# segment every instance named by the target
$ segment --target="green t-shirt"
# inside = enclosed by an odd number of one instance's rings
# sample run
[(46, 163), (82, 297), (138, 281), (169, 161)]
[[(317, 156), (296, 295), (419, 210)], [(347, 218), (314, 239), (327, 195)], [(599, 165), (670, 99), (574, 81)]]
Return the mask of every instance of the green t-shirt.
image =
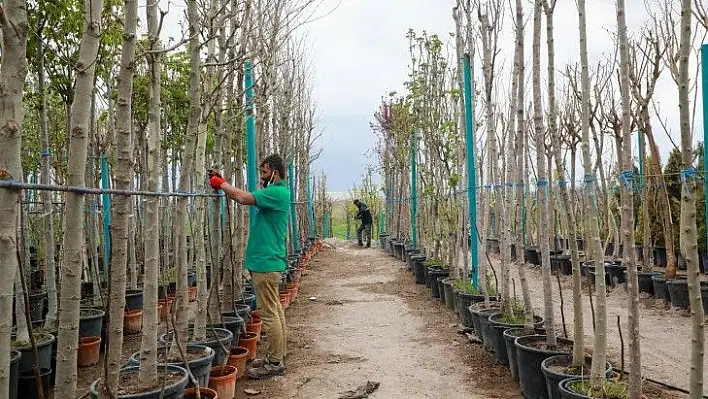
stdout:
[(290, 204), (290, 192), (284, 181), (280, 180), (276, 183), (271, 183), (265, 188), (252, 193), (255, 198), (255, 206), (259, 209), (255, 214), (255, 219), (250, 230), (245, 254), (244, 265), (248, 271), (261, 273), (272, 272), (281, 272), (285, 270), (287, 262), (286, 242)]

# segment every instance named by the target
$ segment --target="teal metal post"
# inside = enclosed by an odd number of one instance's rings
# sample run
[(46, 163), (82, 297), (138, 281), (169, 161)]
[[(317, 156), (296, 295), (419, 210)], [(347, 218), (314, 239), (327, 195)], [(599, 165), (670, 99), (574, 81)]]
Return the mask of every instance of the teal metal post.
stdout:
[(323, 229), (324, 230), (323, 235), (324, 238), (329, 238), (330, 236), (330, 216), (329, 212), (325, 212), (324, 214)]
[[(102, 194), (103, 231), (104, 241), (104, 251), (103, 276), (108, 276), (108, 266), (110, 263), (111, 243), (110, 236), (111, 214), (111, 202), (109, 194)], [(101, 184), (103, 189), (109, 189), (109, 175), (107, 159), (105, 154), (100, 157), (101, 177)]]
[(472, 75), (469, 54), (465, 53), (463, 57), (464, 96), (465, 114), (466, 140), (467, 172), (468, 182), (467, 180), (469, 222), (471, 231), (471, 241), (470, 248), (471, 254), (472, 282), (473, 288), (478, 288), (478, 238), (476, 226), (476, 208), (477, 204), (476, 197), (475, 145), (474, 140), (472, 85)]
[(411, 135), (410, 150), (411, 180), (410, 196), (411, 200), (411, 226), (412, 246), (415, 250), (417, 247), (417, 170), (416, 159), (417, 151), (416, 134), (414, 130)]
[[(708, 170), (708, 111), (708, 44), (703, 44), (701, 47), (702, 82), (703, 121), (703, 126), (704, 138), (703, 142), (704, 156), (704, 173)], [(708, 227), (708, 178), (704, 175), (704, 187), (706, 196), (705, 209), (706, 207), (705, 222)], [(707, 239), (708, 244), (708, 228), (706, 229)]]
[(296, 193), (294, 185), (295, 178), (294, 175), (294, 169), (291, 159), (288, 163), (288, 176), (291, 198), (290, 212), (291, 214), (291, 248), (294, 253), (299, 250), (298, 235), (297, 229), (298, 221), (297, 223), (296, 200)]
[[(247, 150), (247, 186), (249, 193), (256, 190), (257, 175), (256, 170), (256, 145), (255, 126), (254, 103), (253, 72), (251, 59), (244, 62), (244, 79), (246, 106), (246, 128)], [(248, 208), (251, 226), (255, 220), (256, 207), (252, 206)]]
[(309, 238), (314, 240), (315, 235), (314, 216), (314, 212), (312, 199), (312, 195), (310, 181), (310, 174), (308, 170), (307, 177), (307, 185), (306, 189), (308, 216)]

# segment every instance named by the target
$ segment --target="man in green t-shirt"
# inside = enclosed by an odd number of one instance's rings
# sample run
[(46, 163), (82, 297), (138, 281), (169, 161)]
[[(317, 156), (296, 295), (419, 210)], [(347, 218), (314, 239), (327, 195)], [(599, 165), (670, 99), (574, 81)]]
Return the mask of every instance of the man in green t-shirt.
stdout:
[(284, 358), (286, 354), (286, 328), (284, 312), (279, 299), (279, 284), (287, 263), (286, 240), (290, 207), (290, 192), (284, 181), (285, 167), (283, 160), (279, 155), (273, 154), (264, 159), (260, 165), (260, 177), (263, 188), (252, 193), (230, 186), (217, 172), (209, 171), (210, 183), (213, 188), (224, 190), (226, 194), (240, 204), (256, 206), (258, 210), (249, 230), (248, 241), (243, 264), (250, 273), (255, 290), (256, 298), (269, 344), (264, 358), (254, 360), (246, 373), (249, 377), (259, 379), (285, 375)]

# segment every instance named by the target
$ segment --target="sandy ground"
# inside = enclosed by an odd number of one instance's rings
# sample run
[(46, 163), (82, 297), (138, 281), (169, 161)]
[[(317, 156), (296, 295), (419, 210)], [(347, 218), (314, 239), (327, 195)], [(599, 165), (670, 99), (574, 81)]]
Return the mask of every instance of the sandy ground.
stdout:
[[(691, 322), (687, 312), (672, 308), (664, 301), (651, 298), (642, 298), (640, 302), (640, 332), (642, 364), (642, 372), (645, 377), (665, 383), (678, 388), (688, 389), (690, 365), (689, 367), (691, 339)], [(613, 366), (619, 369), (621, 362), (620, 339), (617, 321), (619, 315), (625, 350), (625, 370), (629, 369), (628, 342), (628, 297), (625, 284), (620, 284), (607, 294), (608, 357)], [(541, 270), (539, 266), (526, 265), (532, 299), (536, 313), (543, 315), (543, 290)], [(572, 280), (570, 276), (561, 276), (561, 286), (563, 291), (565, 322), (568, 335), (572, 338), (573, 321), (572, 298)], [(592, 350), (594, 337), (592, 323), (592, 313), (586, 284), (583, 293), (585, 345), (590, 353)], [(562, 332), (560, 298), (557, 281), (554, 275), (552, 289), (553, 293), (555, 326)], [(514, 267), (512, 276), (516, 281), (517, 296), (521, 297), (521, 288), (518, 277), (518, 268)], [(499, 275), (499, 264), (497, 258), (491, 258)], [(708, 386), (708, 374), (704, 374), (704, 386)], [(708, 358), (704, 363), (704, 368), (708, 371)]]
[(280, 398), (336, 398), (344, 391), (353, 390), (369, 381), (379, 382), (380, 386), (370, 398), (521, 398), (507, 368), (495, 364), (491, 355), (458, 333), (456, 315), (440, 305), (440, 300), (431, 300), (429, 292), (422, 286), (416, 286), (404, 264), (375, 249), (349, 247), (325, 250), (314, 258), (302, 280), (301, 294), (286, 312), (289, 335), (288, 340), (287, 375), (263, 382), (246, 380), (238, 381), (237, 398), (245, 398), (244, 388), (260, 392), (259, 397)]

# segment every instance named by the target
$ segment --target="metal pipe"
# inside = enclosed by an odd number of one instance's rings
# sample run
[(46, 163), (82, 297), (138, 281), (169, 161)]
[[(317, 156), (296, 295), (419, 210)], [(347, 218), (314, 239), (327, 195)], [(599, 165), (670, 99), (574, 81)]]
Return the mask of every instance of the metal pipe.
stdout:
[[(295, 203), (291, 202), (290, 210), (291, 216), (291, 248), (294, 253), (299, 250), (298, 233), (297, 229), (298, 223)], [(294, 183), (295, 182), (294, 167), (291, 159), (288, 163), (288, 175), (290, 191), (292, 200), (296, 200), (296, 195)]]
[(410, 189), (411, 203), (410, 211), (411, 213), (411, 232), (412, 240), (411, 244), (414, 249), (417, 249), (417, 170), (416, 159), (417, 151), (416, 134), (414, 130), (411, 134), (410, 150), (411, 178), (411, 185)]
[[(244, 63), (244, 78), (246, 110), (246, 128), (247, 150), (247, 187), (249, 192), (254, 192), (256, 189), (256, 181), (257, 177), (256, 170), (256, 144), (255, 125), (253, 75), (252, 61), (247, 59)], [(249, 209), (249, 220), (252, 227), (255, 220), (256, 207), (252, 206)]]
[[(110, 213), (110, 195), (140, 196), (161, 197), (219, 197), (219, 194), (180, 192), (155, 192), (135, 190), (125, 190), (102, 188), (94, 188), (45, 184), (39, 184), (27, 183), (10, 180), (0, 180), (0, 188), (15, 190), (33, 190), (44, 191), (67, 192), (82, 194), (102, 195), (103, 205), (104, 212)], [(102, 186), (106, 187), (108, 183), (107, 175), (102, 181)], [(107, 220), (110, 224), (110, 215)], [(102, 175), (104, 169), (102, 167)], [(106, 213), (103, 217), (106, 218)]]
[(473, 287), (478, 288), (478, 240), (476, 224), (477, 217), (476, 205), (476, 191), (475, 148), (474, 138), (472, 86), (472, 76), (469, 53), (464, 53), (463, 58), (464, 98), (465, 114), (466, 140), (467, 175), (468, 177), (467, 192), (469, 200), (468, 206), (471, 240), (470, 246), (471, 256), (470, 256), (472, 276), (472, 283)]

